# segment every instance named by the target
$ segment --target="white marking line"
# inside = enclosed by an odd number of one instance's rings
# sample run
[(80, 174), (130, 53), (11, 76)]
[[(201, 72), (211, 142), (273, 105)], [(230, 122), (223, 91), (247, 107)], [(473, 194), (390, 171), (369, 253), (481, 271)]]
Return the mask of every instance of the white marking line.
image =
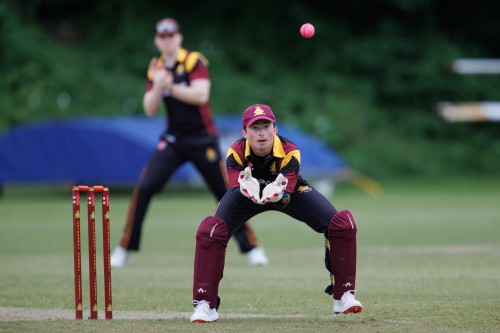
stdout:
[(420, 322), (411, 321), (407, 320), (385, 320), (385, 322), (399, 324), (416, 324)]
[[(45, 309), (23, 308), (16, 308), (0, 307), (0, 322), (5, 321), (32, 321), (55, 320), (75, 320), (74, 310), (60, 309)], [(193, 312), (151, 311), (113, 311), (113, 319), (141, 320), (146, 319), (157, 320), (161, 319), (165, 320), (182, 319), (188, 320)], [(286, 318), (305, 318), (314, 317), (302, 315), (277, 315), (257, 314), (223, 313), (219, 316), (222, 318), (238, 318), (242, 319), (261, 318), (269, 318), (273, 319)], [(105, 319), (104, 311), (98, 311), (99, 319)], [(83, 310), (83, 317), (86, 318), (89, 316), (89, 311)]]
[(400, 246), (372, 246), (358, 247), (358, 253), (363, 252), (368, 252), (372, 254), (420, 254), (418, 255), (425, 254), (429, 255), (436, 254), (452, 255), (473, 254), (480, 254), (482, 253), (487, 254), (500, 255), (500, 245), (494, 244), (464, 244), (460, 245), (454, 244), (448, 245), (422, 245)]

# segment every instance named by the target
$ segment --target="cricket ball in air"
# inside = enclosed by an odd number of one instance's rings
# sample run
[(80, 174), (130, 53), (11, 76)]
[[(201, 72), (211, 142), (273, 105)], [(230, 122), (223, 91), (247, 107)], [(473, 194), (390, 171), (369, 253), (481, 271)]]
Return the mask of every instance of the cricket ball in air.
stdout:
[(305, 38), (309, 38), (313, 37), (315, 33), (315, 29), (313, 25), (309, 23), (306, 23), (301, 26), (300, 31), (301, 35)]

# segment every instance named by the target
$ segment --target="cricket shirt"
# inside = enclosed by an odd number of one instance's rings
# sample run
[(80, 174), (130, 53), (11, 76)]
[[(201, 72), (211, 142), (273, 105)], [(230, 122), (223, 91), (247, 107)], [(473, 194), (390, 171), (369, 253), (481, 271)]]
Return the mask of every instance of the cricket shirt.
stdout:
[[(166, 122), (166, 139), (170, 142), (185, 138), (199, 138), (204, 136), (217, 137), (217, 130), (214, 124), (212, 113), (208, 102), (201, 105), (194, 105), (185, 103), (172, 97), (169, 92), (163, 92), (163, 98), (167, 113)], [(173, 73), (173, 81), (176, 85), (189, 86), (191, 82), (196, 79), (209, 79), (208, 62), (204, 56), (198, 52), (181, 49), (177, 56), (177, 60), (173, 67), (169, 68), (164, 64), (164, 60), (161, 56), (157, 62), (157, 66), (166, 68)], [(151, 90), (153, 85), (153, 76), (152, 71), (148, 71), (148, 76), (147, 91)]]
[(300, 174), (300, 151), (294, 143), (279, 135), (275, 135), (274, 139), (272, 152), (268, 155), (263, 157), (258, 156), (253, 153), (247, 140), (243, 138), (235, 142), (228, 150), (226, 158), (226, 166), (230, 188), (235, 188), (240, 186), (238, 181), (239, 173), (247, 167), (251, 167), (252, 176), (258, 180), (262, 192), (266, 185), (274, 181), (280, 173), (288, 179), (288, 185), (284, 192), (293, 193), (298, 186), (307, 185), (307, 183)]

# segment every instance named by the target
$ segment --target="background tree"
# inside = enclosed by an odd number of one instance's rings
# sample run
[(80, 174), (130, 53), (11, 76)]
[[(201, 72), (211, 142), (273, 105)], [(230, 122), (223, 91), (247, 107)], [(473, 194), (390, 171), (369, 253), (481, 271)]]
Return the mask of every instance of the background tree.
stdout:
[[(270, 104), (287, 124), (299, 126), (319, 137), (343, 155), (354, 168), (376, 177), (415, 176), (437, 177), (452, 176), (500, 175), (500, 132), (498, 123), (447, 123), (437, 115), (435, 107), (439, 101), (495, 100), (500, 98), (499, 76), (458, 76), (447, 71), (447, 64), (454, 58), (493, 58), (499, 55), (500, 47), (496, 40), (500, 2), (486, 2), (430, 0), (379, 0), (359, 2), (291, 1), (253, 1), (251, 5), (226, 1), (149, 1), (147, 5), (138, 1), (54, 0), (9, 0), (0, 4), (0, 106), (0, 129), (5, 130), (13, 126), (42, 119), (94, 115), (142, 114), (141, 102), (145, 84), (145, 70), (150, 57), (156, 55), (152, 41), (154, 23), (163, 16), (177, 17), (186, 38), (185, 47), (200, 50), (209, 58), (213, 80), (213, 108), (215, 114), (239, 114), (245, 106), (258, 102)], [(303, 39), (298, 32), (303, 22), (313, 22), (317, 32), (313, 39)]]

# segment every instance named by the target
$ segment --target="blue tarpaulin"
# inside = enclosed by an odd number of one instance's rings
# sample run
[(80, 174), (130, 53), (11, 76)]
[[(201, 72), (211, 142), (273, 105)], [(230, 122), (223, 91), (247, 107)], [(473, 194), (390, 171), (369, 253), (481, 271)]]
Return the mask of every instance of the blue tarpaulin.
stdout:
[[(0, 134), (0, 184), (33, 183), (55, 183), (59, 182), (93, 184), (135, 184), (139, 178), (141, 170), (153, 151), (164, 128), (164, 117), (127, 116), (106, 118), (82, 118), (59, 121), (44, 121), (16, 127)], [(280, 123), (278, 133), (294, 142), (301, 151), (301, 175), (310, 180), (330, 177), (335, 173), (348, 167), (342, 158), (319, 140), (304, 132)], [(225, 156), (228, 146), (241, 137), (241, 117), (231, 116), (225, 117), (219, 116), (214, 120), (220, 132), (222, 152)], [(174, 174), (172, 181), (193, 184), (203, 183), (192, 164), (186, 164)]]

